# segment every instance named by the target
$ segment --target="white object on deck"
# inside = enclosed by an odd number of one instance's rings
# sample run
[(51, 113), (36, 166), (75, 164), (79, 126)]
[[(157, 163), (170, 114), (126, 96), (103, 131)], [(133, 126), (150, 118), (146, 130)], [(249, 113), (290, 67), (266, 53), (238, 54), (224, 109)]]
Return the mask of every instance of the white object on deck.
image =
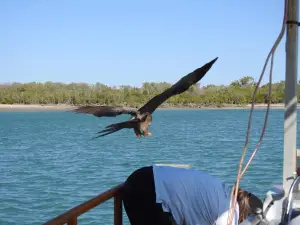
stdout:
[(182, 168), (189, 169), (193, 167), (189, 164), (154, 164), (157, 166), (167, 166), (179, 168)]

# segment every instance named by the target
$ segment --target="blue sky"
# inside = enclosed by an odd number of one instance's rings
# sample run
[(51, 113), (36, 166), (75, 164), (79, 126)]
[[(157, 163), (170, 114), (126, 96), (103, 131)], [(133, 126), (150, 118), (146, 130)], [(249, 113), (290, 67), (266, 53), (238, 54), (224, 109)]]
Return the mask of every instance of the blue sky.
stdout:
[[(0, 82), (38, 82), (51, 81), (68, 83), (72, 82), (103, 83), (109, 85), (133, 85), (138, 86), (144, 82), (155, 82), (164, 81), (173, 83), (183, 76), (218, 56), (218, 60), (210, 71), (201, 81), (202, 85), (213, 84), (227, 84), (243, 76), (252, 76), (257, 80), (260, 74), (267, 55), (281, 29), (284, 0), (213, 0), (209, 1), (199, 0), (158, 0), (146, 1), (130, 0), (126, 1), (116, 0), (105, 1), (97, 0), (0, 0)], [(285, 36), (276, 53), (274, 68), (274, 81), (284, 80), (285, 72)], [(264, 81), (268, 79), (266, 73)]]

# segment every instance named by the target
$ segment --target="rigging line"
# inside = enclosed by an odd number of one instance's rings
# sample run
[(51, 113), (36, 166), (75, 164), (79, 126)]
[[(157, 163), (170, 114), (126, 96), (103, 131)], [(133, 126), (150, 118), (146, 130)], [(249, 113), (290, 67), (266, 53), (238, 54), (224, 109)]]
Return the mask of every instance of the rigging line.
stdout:
[[(266, 67), (271, 55), (272, 55), (270, 73), (270, 80), (271, 82), (272, 76), (273, 61), (274, 53), (282, 38), (284, 34), (286, 21), (288, 0), (285, 0), (284, 14), (283, 18), (283, 22), (281, 31), (272, 48), (268, 55), (259, 80), (254, 91), (248, 123), (248, 127), (247, 132), (246, 139), (242, 155), (240, 160), (238, 173), (235, 184), (234, 184), (231, 192), (230, 211), (227, 222), (228, 225), (231, 224), (234, 210), (236, 206), (236, 201), (239, 183), (240, 180), (246, 171), (246, 170), (249, 166), (260, 145), (264, 135), (267, 123), (271, 98), (271, 89), (272, 85), (269, 81), (269, 86), (268, 105), (266, 114), (265, 119), (265, 121), (261, 136), (256, 148), (253, 153), (246, 166), (242, 173), (241, 174), (242, 166), (243, 162), (247, 148), (247, 147), (249, 140), (251, 125), (253, 109), (254, 109), (255, 98), (258, 90), (258, 88), (262, 80)], [(232, 198), (232, 195), (234, 191), (234, 198)], [(231, 207), (232, 205), (232, 201), (233, 203), (233, 207)]]
[[(284, 34), (286, 25), (285, 25), (287, 9), (287, 3), (286, 5), (282, 27), (281, 31), (277, 39), (268, 56), (265, 64), (263, 73), (262, 73), (261, 78), (262, 78), (265, 71), (266, 66), (270, 56), (271, 56), (271, 61), (270, 72), (269, 83), (268, 100), (268, 104), (265, 118), (264, 125), (259, 141), (255, 149), (255, 150), (249, 160), (240, 177), (241, 178), (244, 174), (249, 165), (258, 149), (260, 145), (264, 135), (266, 129), (269, 110), (271, 101), (272, 87), (272, 77), (274, 57), (275, 52)], [(252, 118), (253, 109), (255, 98), (255, 96), (253, 96), (252, 109), (250, 113)], [(260, 79), (260, 80), (258, 84), (257, 85), (257, 89), (255, 90), (258, 90), (259, 83), (261, 82), (262, 79)], [(249, 135), (250, 131), (250, 129), (248, 129), (247, 132), (247, 136)], [(251, 126), (251, 122), (249, 118), (249, 127)], [(285, 0), (286, 2), (288, 1), (286, 0)]]
[(271, 65), (270, 69), (269, 84), (268, 101), (267, 108), (265, 116), (264, 127), (263, 125), (262, 133), (254, 151), (251, 156), (244, 169), (240, 176), (240, 178), (243, 177), (244, 173), (245, 173), (254, 157), (260, 146), (266, 130), (269, 113), (271, 101), (272, 99), (272, 78), (273, 66), (274, 54), (273, 52), (271, 59)]

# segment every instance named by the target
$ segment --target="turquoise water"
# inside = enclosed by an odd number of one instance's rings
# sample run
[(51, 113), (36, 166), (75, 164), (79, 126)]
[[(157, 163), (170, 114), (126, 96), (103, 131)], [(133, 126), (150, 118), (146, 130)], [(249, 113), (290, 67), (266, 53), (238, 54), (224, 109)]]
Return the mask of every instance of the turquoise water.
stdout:
[[(190, 164), (195, 168), (207, 171), (231, 184), (235, 179), (238, 165), (245, 139), (249, 110), (160, 110), (155, 112), (151, 129), (153, 136), (148, 138), (137, 139), (132, 131), (124, 130), (103, 138), (91, 140), (100, 129), (109, 124), (118, 121), (126, 120), (128, 116), (121, 116), (117, 118), (97, 118), (89, 115), (73, 114), (69, 112), (26, 112), (0, 113), (0, 203), (0, 225), (16, 224), (25, 225), (34, 225), (41, 224), (74, 206), (89, 199), (124, 180), (134, 169), (154, 163), (179, 163)], [(282, 179), (283, 135), (283, 110), (271, 110), (267, 131), (261, 147), (242, 182), (243, 187), (257, 194), (262, 198), (267, 189), (273, 184), (280, 183)], [(97, 207), (79, 218), (79, 224), (112, 224), (113, 218), (113, 205), (111, 201)], [(264, 117), (265, 110), (256, 110), (253, 116), (253, 126), (249, 151), (253, 151), (254, 147), (258, 140)], [(128, 221), (124, 215), (125, 225)]]

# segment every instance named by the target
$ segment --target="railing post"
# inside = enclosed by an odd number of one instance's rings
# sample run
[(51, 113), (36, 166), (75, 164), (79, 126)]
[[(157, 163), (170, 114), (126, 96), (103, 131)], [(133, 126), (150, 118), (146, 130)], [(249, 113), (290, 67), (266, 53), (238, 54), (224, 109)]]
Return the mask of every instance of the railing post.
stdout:
[(114, 224), (117, 225), (122, 225), (122, 200), (121, 193), (120, 193), (123, 186), (123, 184), (120, 184), (104, 192), (85, 202), (75, 207), (70, 209), (66, 212), (62, 214), (59, 215), (43, 224), (44, 225), (77, 225), (78, 223), (78, 217), (83, 214), (106, 201), (112, 198), (114, 198)]
[(78, 223), (77, 217), (75, 217), (71, 218), (68, 222), (67, 225), (77, 225), (78, 224), (77, 221)]
[(120, 194), (118, 193), (114, 198), (114, 225), (122, 225), (122, 200)]

